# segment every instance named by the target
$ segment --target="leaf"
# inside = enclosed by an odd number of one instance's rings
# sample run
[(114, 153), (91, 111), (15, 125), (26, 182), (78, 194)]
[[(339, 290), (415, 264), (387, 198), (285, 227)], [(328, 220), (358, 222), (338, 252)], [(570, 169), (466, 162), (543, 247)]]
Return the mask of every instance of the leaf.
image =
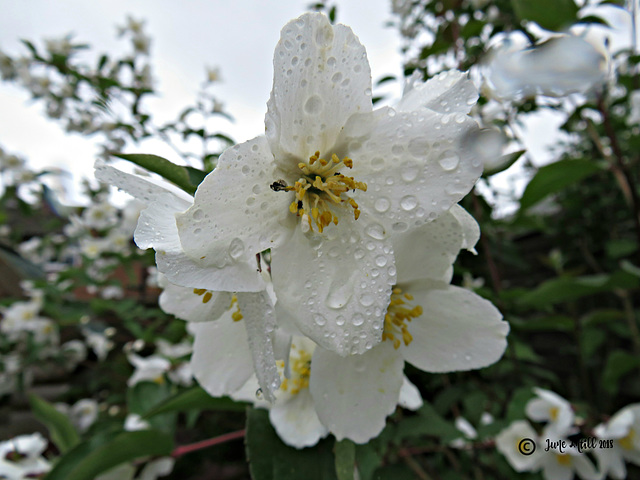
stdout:
[(338, 480), (354, 480), (355, 454), (355, 444), (351, 441), (347, 439), (343, 439), (343, 440), (335, 442), (335, 462), (336, 472)]
[(617, 393), (619, 386), (619, 380), (624, 376), (640, 366), (640, 359), (635, 355), (626, 352), (622, 350), (615, 350), (608, 357), (602, 376), (602, 387), (612, 395)]
[(555, 304), (561, 302), (575, 300), (588, 295), (614, 290), (618, 288), (636, 288), (639, 284), (638, 279), (631, 274), (623, 271), (617, 271), (610, 275), (603, 274), (578, 277), (561, 277), (552, 279), (541, 284), (536, 289), (521, 296), (517, 303), (523, 305), (537, 307)]
[(216, 398), (212, 397), (205, 391), (201, 387), (197, 386), (168, 398), (153, 407), (144, 414), (144, 418), (149, 418), (163, 413), (195, 410), (245, 411), (247, 404), (234, 401), (227, 397)]
[(323, 440), (313, 447), (301, 449), (295, 449), (284, 444), (277, 435), (270, 423), (268, 411), (260, 409), (249, 409), (247, 413), (247, 425), (245, 443), (250, 472), (253, 480), (337, 480), (334, 458), (332, 451), (333, 442), (328, 439)]
[(578, 8), (573, 0), (511, 0), (514, 11), (519, 20), (527, 20), (534, 21), (544, 29), (558, 31), (574, 23), (578, 12)]
[(68, 417), (54, 408), (51, 404), (36, 395), (30, 394), (29, 399), (30, 404), (35, 417), (47, 427), (52, 441), (62, 453), (64, 453), (74, 447), (79, 441), (79, 437), (74, 427)]
[(193, 167), (187, 166), (183, 168), (185, 168), (189, 176), (189, 180), (192, 185), (198, 186), (204, 179), (208, 173), (204, 171), (195, 168)]
[(557, 192), (599, 171), (600, 167), (592, 161), (580, 159), (564, 160), (540, 168), (537, 173), (528, 184), (520, 200), (520, 209), (523, 211), (531, 207), (542, 200), (549, 195)]
[(114, 156), (131, 162), (139, 166), (157, 174), (176, 185), (183, 190), (190, 194), (194, 194), (197, 186), (191, 183), (188, 170), (184, 167), (175, 164), (159, 156), (150, 154), (125, 154), (114, 152), (109, 152)]
[(533, 390), (529, 387), (522, 387), (517, 389), (511, 399), (507, 408), (507, 415), (506, 419), (511, 422), (525, 418), (525, 407), (529, 400), (535, 396)]
[(173, 442), (170, 436), (159, 431), (149, 430), (125, 432), (117, 433), (108, 437), (104, 441), (97, 445), (93, 442), (82, 443), (59, 459), (52, 471), (46, 476), (46, 480), (92, 480), (98, 475), (126, 462), (149, 456), (165, 456), (170, 455), (173, 449)]

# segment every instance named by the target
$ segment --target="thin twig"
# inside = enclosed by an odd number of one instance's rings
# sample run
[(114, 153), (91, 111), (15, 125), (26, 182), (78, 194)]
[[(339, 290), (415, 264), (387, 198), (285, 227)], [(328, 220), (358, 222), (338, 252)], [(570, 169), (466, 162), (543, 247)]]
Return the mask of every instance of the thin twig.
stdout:
[(213, 446), (225, 443), (234, 440), (242, 438), (245, 436), (245, 429), (233, 432), (232, 432), (206, 440), (187, 445), (180, 446), (175, 448), (171, 455), (174, 458), (178, 458), (185, 454), (189, 453)]

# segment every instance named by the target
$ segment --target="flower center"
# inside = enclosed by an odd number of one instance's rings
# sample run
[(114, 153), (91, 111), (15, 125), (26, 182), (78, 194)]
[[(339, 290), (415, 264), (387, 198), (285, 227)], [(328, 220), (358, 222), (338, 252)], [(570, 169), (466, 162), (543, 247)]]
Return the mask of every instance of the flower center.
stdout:
[[(294, 350), (298, 353), (294, 359), (293, 354), (290, 360), (291, 378), (284, 378), (280, 386), (281, 390), (286, 391), (293, 395), (297, 394), (303, 389), (308, 388), (309, 384), (311, 357), (311, 353), (301, 349), (296, 349), (295, 345), (292, 344), (292, 354)], [(284, 361), (278, 361), (278, 366), (284, 370)]]
[(549, 411), (550, 415), (550, 419), (553, 421), (556, 421), (558, 417), (559, 409), (558, 407), (551, 407)]
[(392, 341), (395, 349), (399, 348), (403, 341), (406, 347), (410, 344), (413, 338), (409, 332), (406, 322), (410, 322), (415, 318), (419, 317), (423, 313), (423, 309), (419, 304), (413, 307), (406, 301), (413, 301), (413, 296), (407, 293), (403, 294), (400, 288), (394, 287), (391, 296), (390, 303), (385, 316), (384, 327), (382, 339)]
[(559, 464), (566, 467), (570, 467), (572, 465), (572, 461), (570, 455), (566, 454), (556, 454), (556, 459), (558, 463)]
[[(237, 302), (237, 297), (234, 293), (228, 310), (231, 310), (235, 303), (236, 307), (236, 311), (232, 313), (232, 319), (236, 322), (242, 320), (243, 316), (240, 310), (240, 308)], [(202, 296), (202, 302), (206, 304), (211, 300), (213, 296), (212, 292), (205, 289), (194, 288), (193, 293), (199, 296)]]
[(270, 186), (273, 191), (295, 191), (295, 199), (290, 206), (290, 211), (301, 218), (301, 227), (305, 233), (312, 229), (312, 222), (314, 222), (318, 232), (322, 233), (324, 228), (331, 224), (338, 225), (338, 217), (331, 207), (347, 202), (353, 209), (355, 219), (359, 219), (360, 211), (354, 199), (343, 195), (350, 190), (356, 190), (367, 191), (367, 183), (357, 181), (352, 177), (346, 176), (338, 172), (342, 167), (353, 168), (353, 160), (347, 157), (340, 160), (336, 154), (332, 155), (330, 161), (319, 157), (321, 152), (317, 151), (309, 159), (308, 163), (301, 162), (297, 165), (303, 175), (293, 186), (288, 186), (282, 181), (275, 182)]
[(630, 429), (628, 434), (624, 437), (619, 439), (618, 441), (621, 447), (625, 449), (625, 450), (629, 450), (633, 449), (634, 445), (633, 444), (633, 440), (635, 435), (635, 431), (632, 429)]

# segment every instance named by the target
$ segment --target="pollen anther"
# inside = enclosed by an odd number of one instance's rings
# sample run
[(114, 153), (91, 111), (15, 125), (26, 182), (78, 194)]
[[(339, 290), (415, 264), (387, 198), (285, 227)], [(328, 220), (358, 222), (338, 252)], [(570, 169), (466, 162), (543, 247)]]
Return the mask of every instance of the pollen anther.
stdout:
[(413, 338), (408, 330), (407, 323), (423, 314), (423, 309), (419, 304), (410, 309), (405, 300), (413, 300), (413, 296), (409, 294), (402, 294), (401, 288), (395, 287), (392, 292), (388, 309), (385, 318), (382, 339), (391, 341), (397, 350), (403, 342), (406, 347), (412, 342)]

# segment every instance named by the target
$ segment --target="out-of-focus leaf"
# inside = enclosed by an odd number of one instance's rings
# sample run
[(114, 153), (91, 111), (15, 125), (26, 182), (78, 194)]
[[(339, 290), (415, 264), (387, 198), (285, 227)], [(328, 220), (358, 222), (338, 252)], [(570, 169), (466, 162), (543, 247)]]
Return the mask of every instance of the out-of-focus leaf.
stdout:
[(619, 239), (611, 240), (606, 243), (605, 247), (607, 255), (610, 258), (615, 259), (627, 256), (631, 254), (636, 251), (638, 247), (637, 242), (631, 239), (623, 238)]
[(250, 409), (247, 413), (247, 427), (245, 439), (245, 443), (251, 476), (253, 480), (337, 480), (334, 458), (332, 453), (333, 441), (329, 439), (322, 440), (316, 446), (299, 450), (285, 445), (277, 435), (270, 423), (267, 411), (260, 409)]
[(396, 80), (396, 77), (392, 75), (387, 75), (377, 80), (376, 85), (380, 85), (387, 82), (394, 81)]
[(636, 266), (627, 260), (623, 260), (620, 264), (621, 269), (625, 272), (640, 278), (640, 268)]
[(347, 439), (343, 439), (343, 440), (335, 442), (335, 467), (338, 480), (354, 480), (355, 456), (355, 444), (351, 441)]
[(601, 292), (610, 291), (619, 288), (636, 288), (640, 283), (634, 276), (623, 271), (618, 271), (611, 275), (604, 274), (578, 277), (561, 277), (550, 280), (543, 283), (536, 289), (523, 295), (518, 302), (523, 305), (540, 307), (541, 306), (550, 305), (561, 302), (575, 300), (579, 298)]
[(602, 376), (602, 387), (614, 396), (619, 388), (619, 382), (622, 377), (634, 370), (640, 367), (640, 360), (637, 356), (622, 350), (615, 350), (608, 357)]
[(216, 398), (212, 397), (205, 391), (201, 387), (197, 386), (177, 394), (164, 400), (149, 410), (145, 412), (144, 417), (149, 418), (159, 414), (192, 410), (210, 410), (233, 411), (243, 411), (247, 408), (245, 403), (237, 402), (227, 397)]
[(578, 8), (573, 0), (511, 0), (515, 13), (520, 20), (528, 20), (533, 21), (545, 29), (557, 31), (564, 29), (575, 22)]
[(193, 186), (194, 185), (198, 186), (204, 179), (208, 173), (193, 167), (187, 166), (183, 168), (185, 168), (189, 176), (189, 180)]
[(600, 167), (592, 161), (577, 159), (572, 160), (563, 160), (540, 168), (534, 177), (528, 184), (520, 200), (520, 209), (523, 211), (531, 207), (549, 195), (557, 192), (599, 171)]
[(595, 24), (604, 25), (610, 27), (610, 25), (607, 20), (601, 17), (593, 15), (587, 15), (589, 16), (581, 17), (578, 22), (578, 23), (585, 24)]
[(512, 397), (507, 408), (507, 420), (511, 422), (525, 418), (525, 406), (530, 399), (534, 397), (534, 393), (530, 387), (522, 387), (517, 390)]
[(152, 172), (156, 173), (179, 187), (188, 193), (194, 194), (197, 186), (191, 182), (188, 170), (184, 167), (175, 164), (159, 156), (150, 154), (124, 154), (111, 151), (111, 155), (131, 162)]
[(46, 480), (92, 480), (98, 475), (126, 462), (149, 456), (169, 456), (173, 449), (173, 442), (171, 437), (159, 431), (149, 430), (140, 430), (142, 431), (122, 432), (112, 436), (106, 441), (98, 446), (88, 443), (82, 443), (59, 459), (52, 471), (46, 476)]
[(399, 443), (403, 439), (412, 436), (420, 436), (427, 435), (437, 437), (446, 443), (460, 436), (460, 432), (455, 427), (452, 422), (446, 420), (434, 409), (432, 405), (425, 401), (423, 405), (417, 412), (418, 416), (407, 417), (398, 424), (396, 434), (396, 439)]
[(67, 416), (55, 409), (55, 407), (43, 399), (35, 395), (31, 394), (29, 397), (30, 406), (36, 418), (46, 426), (49, 432), (51, 439), (61, 452), (64, 453), (76, 445), (79, 441), (79, 437), (71, 422)]

